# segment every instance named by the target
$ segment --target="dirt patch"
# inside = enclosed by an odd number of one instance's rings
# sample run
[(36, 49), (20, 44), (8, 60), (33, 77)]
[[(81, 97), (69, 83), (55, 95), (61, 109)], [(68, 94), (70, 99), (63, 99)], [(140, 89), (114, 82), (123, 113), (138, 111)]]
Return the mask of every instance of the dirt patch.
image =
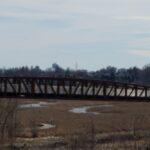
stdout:
[(114, 106), (112, 107), (93, 107), (88, 110), (90, 112), (96, 112), (98, 114), (122, 114), (125, 112), (123, 111), (122, 110), (117, 108)]

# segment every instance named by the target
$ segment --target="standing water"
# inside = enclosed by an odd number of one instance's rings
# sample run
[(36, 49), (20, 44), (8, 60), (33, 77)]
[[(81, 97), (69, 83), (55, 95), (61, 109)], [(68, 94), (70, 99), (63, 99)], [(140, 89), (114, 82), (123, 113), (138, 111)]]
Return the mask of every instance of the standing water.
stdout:
[(86, 106), (76, 107), (70, 110), (70, 112), (74, 113), (83, 114), (88, 114), (86, 113), (91, 114), (95, 114), (96, 115), (100, 113), (96, 112), (88, 112), (89, 109), (94, 108), (98, 108), (96, 107), (101, 108), (113, 107), (113, 105), (110, 105), (106, 104), (108, 105), (104, 105), (92, 106)]

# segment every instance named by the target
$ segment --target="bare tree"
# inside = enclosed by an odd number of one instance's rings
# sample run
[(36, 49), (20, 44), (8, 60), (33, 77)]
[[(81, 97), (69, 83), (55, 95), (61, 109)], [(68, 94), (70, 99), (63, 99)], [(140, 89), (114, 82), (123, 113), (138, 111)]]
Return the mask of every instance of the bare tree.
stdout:
[(15, 140), (17, 132), (17, 130), (19, 123), (17, 117), (17, 109), (18, 105), (17, 100), (13, 99), (1, 99), (0, 102), (0, 143), (5, 142), (3, 141), (8, 140), (12, 142)]

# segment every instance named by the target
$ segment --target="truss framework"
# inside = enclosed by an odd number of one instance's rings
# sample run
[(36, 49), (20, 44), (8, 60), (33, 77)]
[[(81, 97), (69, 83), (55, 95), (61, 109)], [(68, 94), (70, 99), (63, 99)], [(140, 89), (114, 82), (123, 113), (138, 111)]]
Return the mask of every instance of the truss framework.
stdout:
[(123, 98), (127, 99), (128, 98), (139, 99), (143, 98), (144, 99), (150, 99), (150, 87), (148, 86), (139, 85), (135, 84), (131, 84), (116, 82), (107, 81), (93, 80), (83, 79), (65, 78), (61, 78), (39, 77), (0, 77), (0, 97), (29, 97), (36, 98), (40, 97), (47, 98), (95, 98), (93, 99), (99, 98), (97, 99), (104, 98), (108, 98), (112, 99)]

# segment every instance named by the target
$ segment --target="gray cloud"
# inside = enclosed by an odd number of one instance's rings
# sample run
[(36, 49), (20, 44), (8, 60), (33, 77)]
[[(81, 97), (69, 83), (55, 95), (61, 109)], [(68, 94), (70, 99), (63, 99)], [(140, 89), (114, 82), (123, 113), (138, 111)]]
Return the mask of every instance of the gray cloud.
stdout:
[[(92, 49), (96, 49), (97, 57), (97, 62), (95, 62), (93, 57), (93, 65), (88, 65), (91, 67), (100, 63), (109, 64), (105, 62), (100, 61), (103, 57), (108, 55), (109, 63), (111, 64), (123, 64), (122, 60), (125, 56), (123, 55), (125, 50), (128, 49), (132, 52), (124, 54), (129, 58), (130, 65), (137, 63), (138, 65), (138, 60), (133, 62), (133, 56), (142, 55), (146, 54), (149, 47), (149, 36), (150, 30), (149, 23), (150, 19), (149, 0), (75, 0), (77, 1), (69, 0), (6, 0), (1, 2), (0, 9), (0, 50), (1, 56), (5, 57), (9, 57), (8, 54), (15, 59), (15, 55), (17, 52), (23, 60), (22, 64), (29, 63), (33, 63), (32, 58), (27, 54), (34, 55), (36, 52), (39, 59), (43, 52), (43, 57), (40, 62), (41, 63), (46, 60), (45, 64), (50, 59), (49, 56), (56, 57), (56, 54), (61, 55), (57, 58), (60, 59), (62, 55), (65, 60), (64, 64), (71, 64), (71, 60), (66, 54), (66, 59), (63, 54), (58, 54), (61, 49), (65, 54), (65, 49), (71, 52), (75, 52), (77, 48), (81, 51), (87, 51), (85, 59), (78, 54), (78, 59), (81, 63), (86, 64), (86, 61), (91, 58)], [(22, 59), (16, 57), (16, 58), (16, 64)], [(1, 64), (5, 65), (5, 61), (0, 60)], [(116, 53), (111, 57), (111, 51)], [(39, 63), (36, 58), (34, 64)], [(137, 49), (142, 49), (142, 52), (137, 51)], [(131, 53), (138, 55), (133, 55), (130, 57)], [(119, 57), (117, 62), (115, 57)], [(53, 50), (56, 51), (54, 56)], [(87, 46), (80, 46), (82, 45), (89, 45)], [(62, 65), (63, 65), (63, 61), (61, 60)], [(52, 60), (57, 60), (53, 58)], [(85, 60), (85, 62), (81, 61)]]

